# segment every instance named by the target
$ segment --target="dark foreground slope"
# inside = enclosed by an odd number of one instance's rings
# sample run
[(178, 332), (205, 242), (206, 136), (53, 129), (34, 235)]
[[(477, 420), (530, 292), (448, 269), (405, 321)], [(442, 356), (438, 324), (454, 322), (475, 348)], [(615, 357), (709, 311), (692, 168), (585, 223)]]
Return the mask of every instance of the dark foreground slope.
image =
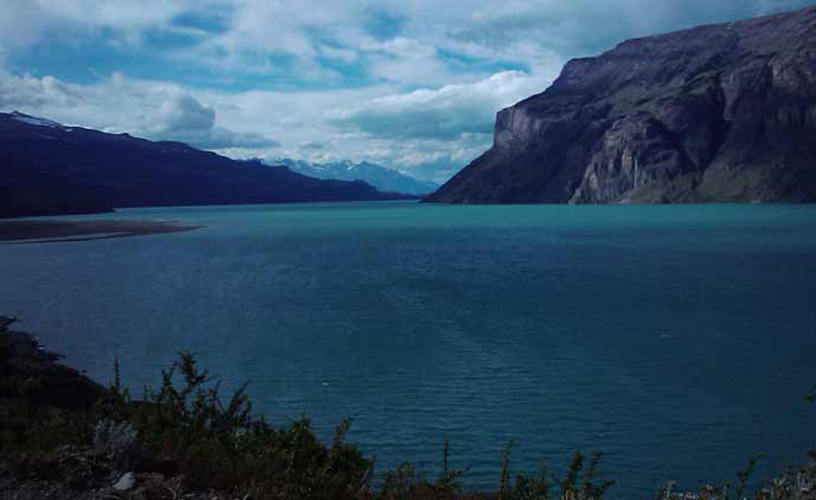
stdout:
[(601, 56), (570, 61), (554, 84), (547, 90), (500, 112), (496, 120), (494, 146), (428, 198), (432, 201), (466, 203), (578, 203), (731, 201), (735, 202), (816, 201), (816, 6), (797, 11), (727, 24), (704, 26), (676, 33), (627, 41)]
[(16, 113), (0, 114), (0, 216), (94, 212), (109, 210), (116, 207), (327, 201), (375, 200), (393, 197), (362, 182), (319, 180), (294, 173), (284, 167), (270, 167), (255, 161), (237, 161), (176, 142), (154, 142), (124, 134), (117, 135), (76, 127), (70, 127)]
[[(58, 357), (43, 350), (30, 335), (10, 329), (14, 320), (0, 316), (0, 500), (126, 500), (305, 499), (314, 500), (602, 500), (613, 483), (600, 477), (599, 453), (587, 460), (577, 452), (562, 476), (547, 469), (532, 475), (519, 473), (510, 481), (510, 443), (497, 458), (501, 466), (497, 490), (490, 492), (462, 491), (468, 470), (452, 468), (447, 440), (442, 446), (438, 473), (432, 479), (406, 461), (393, 470), (377, 471), (373, 462), (346, 440), (350, 421), (344, 420), (337, 428), (330, 444), (318, 440), (305, 416), (277, 428), (262, 416), (254, 414), (244, 385), (231, 397), (219, 397), (220, 383), (200, 368), (190, 354), (180, 353), (179, 360), (161, 374), (161, 386), (145, 388), (143, 399), (134, 401), (121, 383), (118, 361), (115, 366), (113, 384), (107, 389), (57, 362)], [(671, 492), (668, 486), (660, 488), (655, 497), (662, 500), (727, 499), (730, 491), (737, 497), (758, 500), (813, 500), (816, 496), (816, 451), (805, 464), (765, 483), (751, 495), (746, 487), (754, 462), (736, 476), (738, 481), (701, 487), (699, 494)]]

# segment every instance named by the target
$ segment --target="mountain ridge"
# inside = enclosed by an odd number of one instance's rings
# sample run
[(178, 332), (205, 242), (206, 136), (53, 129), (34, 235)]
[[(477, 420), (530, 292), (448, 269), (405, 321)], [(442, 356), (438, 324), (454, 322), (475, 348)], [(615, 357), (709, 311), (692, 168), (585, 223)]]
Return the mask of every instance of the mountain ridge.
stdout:
[(816, 5), (801, 10), (730, 23), (701, 26), (677, 32), (628, 40), (596, 57), (575, 59), (567, 63), (556, 81), (547, 89), (497, 113), (493, 147), (459, 172), (426, 200), (455, 203), (619, 203), (816, 201), (816, 19)]
[(271, 165), (283, 165), (295, 172), (312, 177), (324, 179), (347, 180), (347, 181), (360, 180), (368, 183), (381, 191), (403, 193), (411, 195), (423, 195), (431, 193), (439, 187), (437, 183), (421, 180), (372, 162), (364, 161), (356, 163), (349, 160), (316, 163), (288, 158), (282, 158), (272, 161), (265, 162)]
[(152, 141), (123, 134), (112, 134), (88, 128), (64, 126), (54, 121), (14, 112), (0, 114), (0, 216), (48, 215), (103, 212), (120, 207), (271, 203), (320, 201), (361, 201), (405, 198), (401, 195), (380, 192), (367, 183), (315, 179), (292, 172), (284, 167), (271, 167), (256, 161), (235, 160), (207, 151), (199, 150), (183, 143), (170, 141)]

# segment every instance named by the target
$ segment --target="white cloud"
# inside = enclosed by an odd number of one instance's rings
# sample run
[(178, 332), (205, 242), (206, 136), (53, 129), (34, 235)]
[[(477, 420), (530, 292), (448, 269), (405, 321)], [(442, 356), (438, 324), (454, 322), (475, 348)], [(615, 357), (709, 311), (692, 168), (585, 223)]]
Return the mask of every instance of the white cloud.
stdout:
[(435, 90), (423, 89), (404, 94), (390, 95), (357, 103), (349, 108), (330, 111), (327, 115), (329, 122), (341, 127), (357, 129), (376, 137), (395, 138), (427, 138), (454, 139), (466, 133), (491, 134), (496, 112), (534, 93), (542, 91), (548, 82), (522, 72), (506, 71), (473, 83), (465, 84), (447, 85)]
[(164, 133), (172, 132), (209, 130), (213, 128), (215, 121), (215, 111), (212, 107), (203, 105), (189, 94), (181, 92), (174, 92), (167, 96), (153, 116), (156, 131)]
[[(153, 138), (172, 140), (186, 143), (195, 147), (211, 150), (215, 150), (227, 153), (232, 150), (249, 150), (255, 152), (259, 150), (268, 150), (278, 148), (282, 143), (253, 132), (237, 132), (220, 127), (212, 127), (214, 128), (194, 130), (196, 129), (178, 131), (164, 136), (160, 134)], [(257, 152), (248, 156), (257, 156)]]
[(331, 45), (322, 44), (319, 49), (320, 54), (326, 58), (341, 61), (345, 63), (353, 63), (359, 59), (358, 53), (354, 50), (329, 46)]
[(7, 111), (17, 110), (30, 114), (56, 120), (66, 124), (84, 126), (117, 133), (124, 132), (159, 140), (177, 140), (208, 149), (244, 148), (249, 149), (272, 148), (279, 146), (279, 142), (252, 131), (235, 131), (217, 124), (216, 108), (202, 103), (182, 87), (173, 84), (132, 80), (118, 73), (97, 84), (90, 85), (68, 84), (52, 76), (36, 78), (29, 75), (17, 76), (4, 73), (0, 67), (0, 110)]
[(591, 55), (610, 48), (624, 39), (651, 35), (704, 24), (731, 21), (809, 5), (813, 0), (662, 0), (658, 2), (651, 0), (619, 0), (615, 1), (583, 0), (541, 0), (529, 1), (507, 0), (498, 9), (493, 2), (481, 3), (473, 11), (470, 21), (453, 26), (449, 36), (462, 42), (498, 51), (524, 43), (531, 43), (567, 57)]
[(26, 46), (46, 38), (59, 38), (70, 43), (74, 37), (96, 33), (104, 29), (123, 43), (138, 43), (144, 31), (159, 26), (167, 26), (175, 16), (193, 7), (207, 9), (212, 1), (196, 2), (192, 0), (108, 0), (101, 2), (94, 0), (3, 0), (2, 4), (3, 15), (0, 15), (0, 43), (8, 47)]

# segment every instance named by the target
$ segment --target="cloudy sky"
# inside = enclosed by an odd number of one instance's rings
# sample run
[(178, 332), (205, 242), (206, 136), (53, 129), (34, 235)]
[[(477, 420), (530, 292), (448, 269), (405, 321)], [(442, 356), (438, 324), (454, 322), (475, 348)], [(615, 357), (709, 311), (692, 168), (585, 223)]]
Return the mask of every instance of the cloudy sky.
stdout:
[(235, 157), (292, 157), (321, 162), (339, 158), (377, 162), (419, 177), (442, 181), (489, 147), (495, 112), (548, 87), (568, 58), (597, 54), (626, 39), (707, 23), (732, 20), (810, 5), (814, 0), (303, 0), (0, 0), (0, 111), (16, 110), (72, 124), (153, 138), (179, 140)]

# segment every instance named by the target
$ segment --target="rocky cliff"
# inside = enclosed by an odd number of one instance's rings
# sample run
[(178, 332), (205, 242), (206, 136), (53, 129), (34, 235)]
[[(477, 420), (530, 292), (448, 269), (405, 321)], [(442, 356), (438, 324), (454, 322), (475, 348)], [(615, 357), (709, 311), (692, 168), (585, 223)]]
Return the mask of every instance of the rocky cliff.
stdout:
[(570, 61), (550, 88), (498, 113), (493, 147), (457, 174), (427, 200), (457, 203), (615, 203), (816, 201), (816, 5), (802, 10), (727, 24), (704, 26), (669, 34), (627, 41), (601, 56)]

